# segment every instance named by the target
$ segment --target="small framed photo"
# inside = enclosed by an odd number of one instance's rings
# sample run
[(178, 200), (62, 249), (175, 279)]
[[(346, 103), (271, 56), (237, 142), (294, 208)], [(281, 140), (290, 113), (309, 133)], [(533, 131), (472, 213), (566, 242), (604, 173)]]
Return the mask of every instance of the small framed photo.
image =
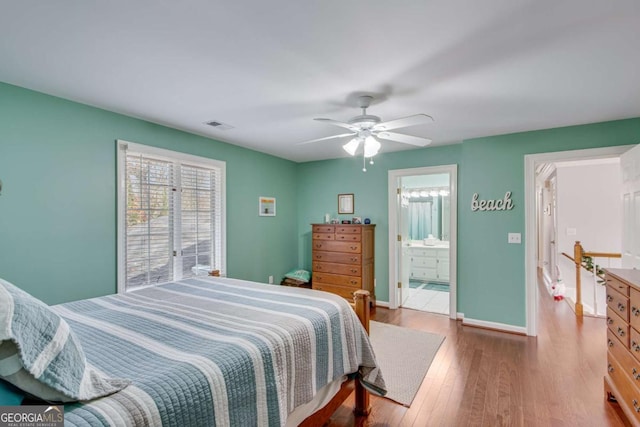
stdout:
[(338, 214), (354, 214), (354, 194), (352, 193), (350, 194), (338, 194)]
[(276, 216), (276, 200), (274, 197), (270, 197), (260, 196), (259, 199), (259, 216)]
[(352, 219), (352, 223), (355, 224), (362, 224), (362, 220), (361, 217), (353, 217)]

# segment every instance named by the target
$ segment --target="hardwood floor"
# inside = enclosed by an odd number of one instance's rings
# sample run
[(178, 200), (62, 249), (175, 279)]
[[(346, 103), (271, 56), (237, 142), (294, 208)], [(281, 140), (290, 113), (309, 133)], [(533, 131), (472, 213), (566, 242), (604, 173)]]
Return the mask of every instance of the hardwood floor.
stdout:
[(390, 310), (379, 307), (372, 316), (374, 320), (431, 332), (446, 336), (410, 408), (406, 408), (389, 400), (372, 396), (372, 411), (368, 418), (353, 417), (353, 396), (340, 407), (327, 425), (332, 427), (345, 426), (590, 426), (624, 426), (620, 410), (604, 401), (603, 378), (606, 368), (606, 327), (604, 319), (586, 317), (577, 319), (565, 301), (554, 302), (539, 285), (539, 336), (534, 338), (464, 326), (443, 316), (406, 309)]

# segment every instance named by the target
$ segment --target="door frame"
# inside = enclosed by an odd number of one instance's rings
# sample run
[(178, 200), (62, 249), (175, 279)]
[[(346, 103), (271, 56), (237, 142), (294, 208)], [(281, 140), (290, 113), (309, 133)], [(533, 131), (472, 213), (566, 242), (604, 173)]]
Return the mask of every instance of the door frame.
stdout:
[(397, 190), (398, 180), (402, 177), (406, 176), (448, 173), (450, 178), (450, 233), (449, 244), (450, 262), (449, 271), (450, 277), (449, 284), (450, 288), (449, 315), (451, 319), (457, 319), (457, 202), (458, 197), (457, 174), (457, 164), (392, 170), (388, 170), (388, 203), (389, 233), (388, 237), (389, 245), (389, 308), (398, 309), (397, 290), (398, 275), (397, 244), (398, 227), (397, 208), (398, 197)]
[(532, 154), (524, 155), (525, 171), (525, 272), (526, 324), (526, 333), (530, 336), (537, 336), (537, 252), (538, 244), (537, 221), (538, 209), (536, 209), (536, 182), (535, 178), (536, 168), (543, 163), (552, 163), (562, 161), (584, 160), (617, 157), (630, 149), (633, 145), (617, 146)]

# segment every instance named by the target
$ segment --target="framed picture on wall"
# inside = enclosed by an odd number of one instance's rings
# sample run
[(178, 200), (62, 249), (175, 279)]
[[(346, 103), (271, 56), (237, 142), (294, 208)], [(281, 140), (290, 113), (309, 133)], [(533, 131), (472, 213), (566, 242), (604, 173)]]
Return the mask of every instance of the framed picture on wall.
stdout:
[(354, 194), (338, 194), (338, 214), (354, 214)]
[(276, 216), (276, 200), (274, 197), (270, 197), (260, 196), (259, 199), (259, 216)]

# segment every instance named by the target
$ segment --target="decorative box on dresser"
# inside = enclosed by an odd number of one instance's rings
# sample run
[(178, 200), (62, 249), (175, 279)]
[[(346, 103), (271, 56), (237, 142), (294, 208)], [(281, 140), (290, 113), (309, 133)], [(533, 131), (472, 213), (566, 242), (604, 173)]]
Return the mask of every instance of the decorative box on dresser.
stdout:
[(351, 301), (356, 290), (361, 289), (369, 291), (372, 305), (375, 305), (374, 273), (375, 269), (374, 257), (375, 235), (375, 225), (371, 224), (312, 224), (312, 288), (337, 294)]
[(640, 425), (640, 270), (606, 268), (607, 330), (607, 373), (604, 378), (605, 397), (610, 401), (617, 401), (630, 422), (634, 425)]

